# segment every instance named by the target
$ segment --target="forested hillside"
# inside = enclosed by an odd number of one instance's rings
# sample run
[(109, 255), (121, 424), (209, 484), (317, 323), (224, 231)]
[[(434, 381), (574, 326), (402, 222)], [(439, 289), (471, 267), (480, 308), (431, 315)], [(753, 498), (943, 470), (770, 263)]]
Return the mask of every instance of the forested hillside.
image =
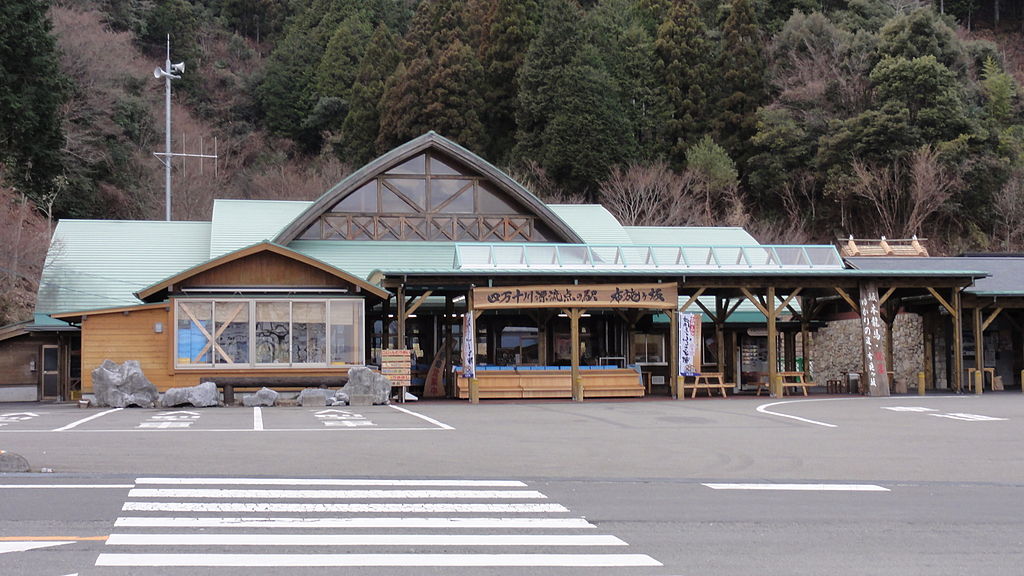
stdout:
[[(184, 78), (174, 81), (174, 151), (219, 153), (217, 164), (195, 160), (175, 163), (173, 212), (176, 219), (208, 219), (213, 198), (311, 199), (376, 155), (432, 129), (494, 162), (547, 200), (602, 202), (626, 224), (745, 225), (763, 242), (832, 241), (837, 235), (927, 237), (932, 253), (1024, 250), (1024, 119), (1020, 87), (1024, 77), (1024, 0), (586, 0), (31, 0), (4, 0), (0, 5), (0, 183), (4, 195), (3, 228), (27, 248), (4, 251), (0, 272), (7, 287), (33, 294), (40, 239), (47, 236), (46, 218), (162, 218), (163, 168), (153, 154), (163, 148), (163, 81), (153, 79), (152, 68), (164, 64), (166, 35), (171, 34), (172, 62), (186, 61)], [(25, 297), (0, 312), (0, 323), (25, 314)]]

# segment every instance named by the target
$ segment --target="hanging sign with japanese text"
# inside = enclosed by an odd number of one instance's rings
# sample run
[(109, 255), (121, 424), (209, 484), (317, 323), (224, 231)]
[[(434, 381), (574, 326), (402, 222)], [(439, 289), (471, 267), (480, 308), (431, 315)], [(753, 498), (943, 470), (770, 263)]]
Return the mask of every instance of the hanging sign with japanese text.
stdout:
[(693, 376), (700, 374), (701, 362), (701, 328), (702, 316), (698, 314), (678, 314), (678, 376)]
[(665, 284), (624, 284), (485, 287), (473, 289), (474, 309), (546, 308), (616, 308), (669, 309), (678, 306), (677, 284), (673, 283)]
[(861, 286), (860, 295), (860, 312), (863, 337), (864, 365), (866, 370), (867, 390), (867, 396), (889, 396), (889, 382), (884, 345), (885, 333), (885, 328), (881, 318), (877, 284), (873, 282), (866, 282)]
[(462, 354), (462, 376), (466, 378), (475, 378), (475, 324), (472, 311), (467, 311), (463, 318), (461, 356)]

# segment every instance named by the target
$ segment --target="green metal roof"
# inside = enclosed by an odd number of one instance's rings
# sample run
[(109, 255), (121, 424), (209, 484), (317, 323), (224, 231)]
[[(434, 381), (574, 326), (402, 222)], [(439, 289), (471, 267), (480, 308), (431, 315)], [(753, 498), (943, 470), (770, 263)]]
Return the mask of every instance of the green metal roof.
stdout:
[(759, 245), (758, 241), (741, 227), (677, 227), (655, 226), (625, 226), (624, 230), (634, 244), (653, 245), (675, 245), (743, 246)]
[(632, 241), (619, 222), (604, 206), (593, 204), (558, 204), (548, 206), (551, 210), (580, 236), (585, 243), (592, 244), (628, 244)]
[(842, 270), (845, 266), (836, 248), (831, 245), (717, 245), (640, 245), (509, 243), (458, 243), (456, 247), (455, 269), (490, 272), (505, 272), (511, 270), (538, 272), (552, 271), (560, 273), (599, 270), (609, 273), (620, 271), (683, 272), (725, 271), (768, 274), (793, 270)]
[(455, 258), (455, 243), (445, 242), (362, 241), (334, 241), (296, 240), (287, 247), (362, 278), (369, 278), (374, 271), (437, 271), (452, 272)]
[(276, 237), (278, 233), (311, 206), (313, 202), (303, 201), (233, 200), (214, 200), (209, 249), (209, 258), (214, 258), (253, 244)]
[(106, 308), (139, 304), (133, 293), (161, 279), (177, 273), (208, 259), (210, 246), (210, 222), (63, 220), (57, 224), (42, 276), (35, 311), (42, 314)]

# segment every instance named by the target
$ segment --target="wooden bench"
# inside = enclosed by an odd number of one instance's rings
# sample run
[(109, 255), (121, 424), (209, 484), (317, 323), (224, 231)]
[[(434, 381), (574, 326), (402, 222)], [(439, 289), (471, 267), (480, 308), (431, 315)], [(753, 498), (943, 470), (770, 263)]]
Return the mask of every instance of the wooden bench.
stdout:
[[(776, 374), (782, 379), (782, 394), (785, 395), (786, 388), (802, 388), (804, 396), (808, 396), (808, 388), (816, 385), (816, 383), (805, 379), (805, 373), (796, 371), (781, 371)], [(759, 396), (762, 390), (771, 393), (771, 388), (768, 381), (758, 381), (749, 383), (757, 386), (756, 395)], [(763, 375), (767, 378), (767, 372)]]
[(306, 388), (319, 388), (342, 387), (347, 381), (347, 373), (329, 376), (309, 376), (305, 377), (293, 376), (258, 376), (224, 377), (210, 378), (223, 393), (224, 403), (229, 406), (234, 404), (234, 391), (239, 390), (258, 390), (265, 387), (278, 391), (300, 391)]
[(785, 390), (787, 387), (796, 388), (802, 388), (803, 394), (804, 396), (808, 396), (808, 388), (816, 384), (812, 381), (806, 380), (804, 372), (792, 371), (785, 371), (777, 373), (782, 380), (782, 385), (783, 395), (785, 395)]
[[(570, 370), (562, 369), (521, 369), (509, 368), (505, 370), (478, 370), (476, 375), (480, 399), (536, 398), (572, 398), (572, 374)], [(632, 369), (581, 369), (580, 373), (583, 380), (584, 398), (613, 397), (643, 397), (645, 392), (644, 385), (638, 372)], [(460, 376), (457, 379), (457, 397), (461, 399), (469, 399), (469, 380)]]
[(719, 389), (723, 398), (727, 398), (726, 388), (733, 388), (735, 384), (725, 382), (724, 374), (720, 372), (706, 372), (693, 376), (683, 376), (681, 383), (681, 397), (685, 398), (686, 390), (692, 389), (691, 398), (695, 398), (697, 393), (698, 389), (707, 389), (709, 396), (713, 395), (712, 389), (717, 388)]

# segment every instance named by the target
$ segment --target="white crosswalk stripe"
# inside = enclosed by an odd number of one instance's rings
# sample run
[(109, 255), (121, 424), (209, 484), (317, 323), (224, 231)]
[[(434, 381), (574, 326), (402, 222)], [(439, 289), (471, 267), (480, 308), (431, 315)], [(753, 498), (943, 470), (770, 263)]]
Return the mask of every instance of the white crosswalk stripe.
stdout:
[(131, 492), (95, 566), (115, 567), (266, 568), (299, 567), (343, 568), (377, 567), (412, 568), (435, 567), (549, 568), (597, 568), (654, 567), (662, 564), (648, 555), (621, 553), (628, 544), (613, 535), (596, 533), (596, 526), (558, 503), (542, 502), (548, 497), (518, 481), (405, 479), (167, 478), (139, 478)]

